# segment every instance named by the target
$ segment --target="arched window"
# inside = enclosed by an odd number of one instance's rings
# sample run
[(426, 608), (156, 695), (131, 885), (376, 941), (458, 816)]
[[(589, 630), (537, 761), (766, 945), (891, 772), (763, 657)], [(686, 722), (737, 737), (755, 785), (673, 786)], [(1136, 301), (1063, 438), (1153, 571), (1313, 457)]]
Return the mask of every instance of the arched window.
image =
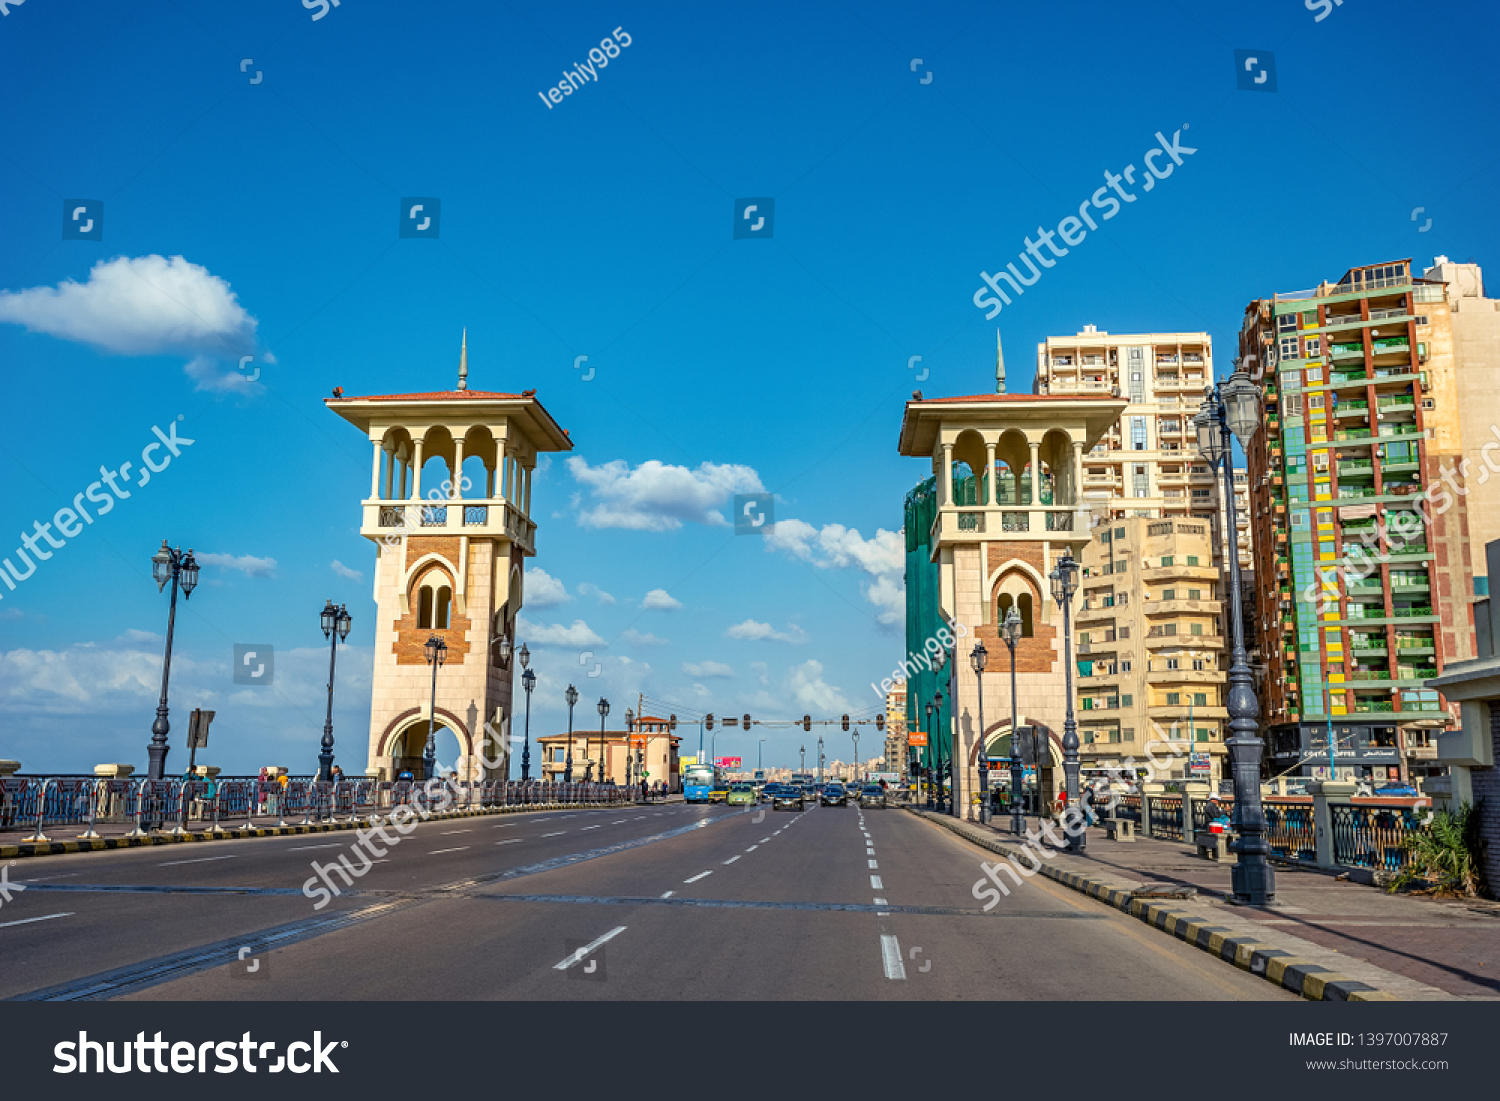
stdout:
[(1022, 622), (1022, 637), (1034, 637), (1033, 620), (1033, 601), (1032, 596), (1028, 591), (1020, 594), (1017, 600), (1018, 611)]
[(433, 629), (446, 629), (450, 627), (450, 611), (452, 596), (451, 590), (446, 584), (437, 589), (433, 618)]
[(417, 628), (422, 629), (430, 629), (433, 624), (433, 591), (430, 586), (424, 585), (418, 591), (418, 605)]
[(998, 598), (996, 623), (998, 628), (1002, 629), (1009, 610), (1014, 605), (1014, 599), (1010, 593), (1001, 593)]

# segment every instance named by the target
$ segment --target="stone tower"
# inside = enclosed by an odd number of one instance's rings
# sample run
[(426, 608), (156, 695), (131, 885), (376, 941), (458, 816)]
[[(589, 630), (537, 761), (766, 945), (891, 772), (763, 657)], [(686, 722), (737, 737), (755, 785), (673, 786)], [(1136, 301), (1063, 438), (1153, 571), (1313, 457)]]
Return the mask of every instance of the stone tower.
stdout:
[(377, 616), (368, 766), (387, 780), (407, 769), (421, 779), (430, 712), (433, 674), (423, 647), (434, 634), (447, 644), (445, 663), (437, 672), (436, 723), (455, 734), (461, 751), (457, 763), (441, 761), (471, 780), (508, 778), (513, 658), (502, 661), (499, 639), (514, 639), (515, 620), (523, 601), (523, 562), (535, 554), (536, 525), (531, 518), (532, 476), (539, 453), (571, 450), (572, 442), (529, 390), (518, 394), (468, 390), (465, 336), (457, 390), (354, 397), (337, 390), (327, 406), (367, 435), (373, 450), (371, 493), (363, 503), (361, 531), (377, 548), (374, 588)]

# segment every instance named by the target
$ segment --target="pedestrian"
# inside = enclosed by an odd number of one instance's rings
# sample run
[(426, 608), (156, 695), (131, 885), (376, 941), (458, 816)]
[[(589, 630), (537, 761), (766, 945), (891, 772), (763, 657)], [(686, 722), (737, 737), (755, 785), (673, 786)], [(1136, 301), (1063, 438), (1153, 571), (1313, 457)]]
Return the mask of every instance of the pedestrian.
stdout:
[(1095, 793), (1093, 785), (1091, 784), (1084, 788), (1080, 794), (1080, 805), (1083, 811), (1086, 825), (1093, 826), (1097, 824), (1097, 816), (1094, 810)]
[(331, 781), (336, 784), (344, 780), (344, 773), (340, 765), (333, 765), (331, 772)]
[(1216, 796), (1210, 796), (1205, 805), (1205, 815), (1211, 832), (1222, 832), (1227, 829), (1230, 823), (1230, 818), (1226, 809)]

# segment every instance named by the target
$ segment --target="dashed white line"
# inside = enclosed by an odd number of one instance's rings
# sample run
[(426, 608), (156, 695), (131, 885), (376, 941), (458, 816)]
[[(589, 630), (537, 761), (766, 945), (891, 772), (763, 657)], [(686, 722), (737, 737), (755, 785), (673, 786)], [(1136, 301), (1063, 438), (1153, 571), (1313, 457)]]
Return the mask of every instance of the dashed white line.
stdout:
[(875, 849), (872, 847), (867, 847), (867, 856), (871, 856), (875, 855)]
[(437, 855), (459, 851), (464, 851), (470, 846), (461, 846), (463, 847), (452, 848), (440, 850), (431, 851), (426, 855)]
[(883, 889), (883, 884), (880, 877), (872, 875), (870, 878), (871, 884), (871, 888), (874, 890), (879, 890)]
[(627, 819), (621, 819), (609, 824), (621, 824), (629, 820)]
[(878, 862), (871, 858), (868, 862), (868, 867), (871, 869), (878, 869)]
[(888, 905), (888, 900), (881, 898), (877, 897), (873, 899), (873, 904), (878, 905)]
[(563, 960), (555, 965), (554, 969), (565, 970), (584, 959), (593, 951), (627, 929), (623, 925), (610, 931), (591, 943), (579, 949)]
[(498, 841), (494, 844), (501, 845), (521, 842), (525, 838), (514, 838)]
[(493, 826), (490, 828), (510, 828), (518, 824), (514, 822), (508, 822), (506, 823), (501, 823)]
[(470, 829), (466, 829), (450, 831), (443, 831), (441, 835), (445, 836), (473, 832), (472, 828)]
[(698, 881), (712, 874), (712, 869), (699, 874), (684, 881), (685, 884), (690, 884)]
[(331, 843), (294, 847), (289, 848), (284, 851), (306, 851), (334, 847), (341, 847), (342, 842), (331, 842)]
[(543, 838), (547, 838), (564, 835), (567, 831), (558, 831), (557, 832), (547, 833), (540, 836)]
[(895, 935), (881, 935), (881, 941), (883, 965), (886, 978), (890, 980), (904, 980), (906, 976), (899, 943)]
[(741, 858), (741, 856), (737, 854), (737, 855), (723, 862), (726, 866), (735, 862)]
[(764, 844), (768, 843), (771, 838), (767, 838), (761, 839), (760, 844)]
[(676, 893), (670, 890), (663, 893), (660, 897), (664, 899), (672, 897)]
[(239, 854), (229, 854), (219, 856), (198, 858), (161, 863), (157, 866), (162, 867), (216, 861), (226, 859), (236, 858)]
[(5, 922), (0, 922), (0, 928), (15, 926), (69, 916), (74, 916), (73, 911), (53, 914)]
[(758, 843), (757, 845), (753, 845), (746, 849), (746, 853), (752, 852), (759, 847)]

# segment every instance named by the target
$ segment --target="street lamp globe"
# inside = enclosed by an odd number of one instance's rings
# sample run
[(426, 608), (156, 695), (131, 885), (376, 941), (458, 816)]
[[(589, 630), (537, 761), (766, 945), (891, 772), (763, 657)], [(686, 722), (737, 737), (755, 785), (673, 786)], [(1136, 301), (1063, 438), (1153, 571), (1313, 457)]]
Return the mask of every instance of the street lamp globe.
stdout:
[(332, 603), (331, 599), (326, 602), (325, 608), (321, 612), (320, 621), (322, 629), (326, 639), (330, 637), (338, 622), (338, 610)]
[(185, 598), (189, 598), (197, 583), (198, 579), (199, 568), (191, 548), (180, 564), (181, 578), (181, 585)]
[(164, 538), (161, 549), (152, 557), (153, 578), (158, 584), (159, 592), (163, 591), (166, 584), (172, 578), (172, 557), (166, 540)]
[(932, 667), (935, 672), (941, 673), (947, 661), (947, 655), (946, 648), (941, 646), (933, 656), (932, 661)]
[(529, 651), (524, 642), (517, 655), (523, 669), (526, 669), (529, 664)]
[(523, 688), (529, 695), (534, 688), (536, 680), (536, 673), (528, 669), (523, 672), (522, 676)]
[(1202, 404), (1199, 411), (1193, 418), (1199, 453), (1216, 468), (1222, 449), (1222, 443), (1216, 414), (1211, 398), (1206, 398)]
[(424, 646), (424, 650), (427, 662), (439, 666), (444, 664), (446, 652), (446, 644), (442, 638), (434, 634), (427, 641)]
[(602, 719), (608, 715), (610, 710), (610, 705), (607, 698), (601, 698), (597, 705), (597, 711)]
[(352, 617), (347, 611), (346, 605), (340, 605), (338, 619), (338, 630), (341, 641), (346, 641), (352, 626)]
[(1261, 413), (1259, 388), (1251, 381), (1246, 370), (1241, 366), (1232, 375), (1221, 391), (1228, 427), (1242, 447), (1246, 447), (1259, 428)]
[(1060, 605), (1069, 603), (1073, 594), (1076, 590), (1078, 566), (1070, 551), (1065, 551), (1049, 575), (1053, 600)]
[(569, 685), (565, 693), (565, 700), (571, 709), (576, 704), (578, 697), (578, 692), (574, 686)]
[(987, 651), (982, 641), (978, 641), (975, 646), (970, 655), (970, 659), (971, 665), (976, 674), (981, 674), (986, 667), (988, 655)]
[(1003, 637), (1009, 646), (1014, 647), (1022, 636), (1022, 619), (1013, 603), (1008, 610), (1003, 625)]
[(513, 649), (513, 645), (512, 641), (508, 635), (502, 634), (496, 639), (495, 644), (498, 648), (500, 665), (504, 668), (508, 667), (512, 656)]

